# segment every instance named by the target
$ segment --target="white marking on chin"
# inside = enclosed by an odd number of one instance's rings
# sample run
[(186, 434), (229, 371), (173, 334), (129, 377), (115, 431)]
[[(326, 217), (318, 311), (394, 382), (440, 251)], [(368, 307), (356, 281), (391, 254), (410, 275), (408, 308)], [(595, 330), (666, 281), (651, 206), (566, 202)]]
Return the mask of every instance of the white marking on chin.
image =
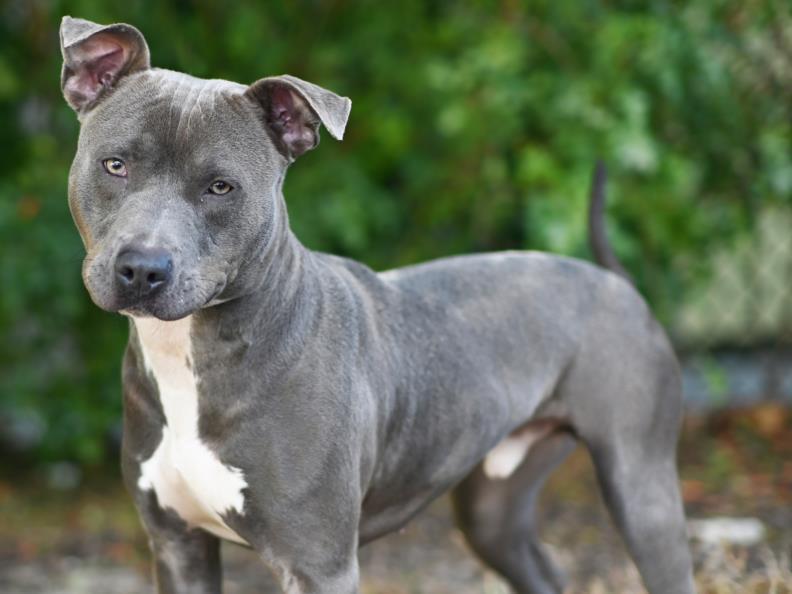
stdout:
[(221, 515), (233, 510), (242, 515), (244, 507), (243, 491), (247, 486), (242, 470), (222, 463), (218, 457), (198, 436), (198, 402), (197, 379), (190, 368), (192, 359), (190, 335), (191, 317), (172, 322), (164, 322), (154, 318), (133, 318), (140, 344), (146, 369), (156, 381), (167, 425), (163, 426), (161, 441), (151, 457), (142, 463), (138, 489), (155, 492), (160, 506), (172, 509), (190, 525), (202, 528), (220, 537), (240, 543), (247, 544), (222, 519)]
[(528, 428), (509, 435), (486, 455), (483, 465), (483, 470), (487, 478), (495, 480), (506, 480), (514, 473), (524, 460), (533, 445), (550, 432), (545, 428)]

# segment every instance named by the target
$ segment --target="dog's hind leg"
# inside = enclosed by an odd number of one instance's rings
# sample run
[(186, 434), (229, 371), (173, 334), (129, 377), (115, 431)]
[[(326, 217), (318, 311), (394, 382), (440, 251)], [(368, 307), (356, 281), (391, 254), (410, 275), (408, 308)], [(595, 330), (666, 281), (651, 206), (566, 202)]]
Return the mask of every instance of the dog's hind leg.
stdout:
[[(561, 430), (543, 436), (526, 451), (516, 451), (518, 459), (516, 468), (507, 460), (504, 465), (489, 457), (475, 468), (469, 476), (453, 491), (452, 496), (457, 523), (474, 551), (485, 563), (506, 579), (517, 594), (561, 594), (563, 587), (560, 575), (547, 556), (537, 537), (534, 513), (535, 505), (540, 489), (551, 472), (575, 447), (577, 440), (568, 432)], [(519, 435), (508, 440), (496, 449), (506, 446), (511, 439), (514, 447), (519, 447)]]
[(692, 577), (692, 567), (686, 533), (685, 517), (678, 484), (674, 445), (650, 439), (630, 443), (598, 433), (594, 436), (583, 436), (591, 453), (604, 499), (650, 594), (693, 594), (695, 590)]
[(650, 594), (693, 594), (695, 590), (692, 577), (692, 567), (688, 546), (683, 508), (679, 491), (677, 474), (673, 459), (647, 452), (623, 453), (606, 445), (592, 447), (592, 454), (605, 501)]
[(590, 350), (587, 358), (568, 374), (560, 390), (561, 397), (570, 401), (571, 423), (577, 434), (590, 451), (606, 504), (650, 594), (691, 594), (695, 592), (685, 519), (676, 466), (676, 448), (682, 413), (681, 384), (678, 368), (671, 352), (659, 335), (651, 337), (622, 348)]

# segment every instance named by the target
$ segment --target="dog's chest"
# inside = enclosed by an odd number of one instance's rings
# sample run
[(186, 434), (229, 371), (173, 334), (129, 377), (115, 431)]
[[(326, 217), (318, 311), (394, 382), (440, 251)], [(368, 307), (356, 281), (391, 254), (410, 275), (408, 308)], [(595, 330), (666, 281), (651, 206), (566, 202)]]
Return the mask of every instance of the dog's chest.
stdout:
[(152, 318), (134, 319), (146, 369), (156, 382), (166, 421), (162, 429), (161, 441), (151, 456), (142, 462), (138, 487), (142, 490), (155, 492), (160, 506), (174, 511), (189, 525), (202, 528), (220, 537), (244, 543), (243, 539), (228, 527), (221, 515), (231, 511), (244, 514), (244, 490), (247, 484), (241, 470), (225, 464), (219, 458), (200, 438), (198, 431), (199, 412), (198, 399), (198, 380), (193, 372), (190, 336), (191, 317), (173, 322), (163, 322)]

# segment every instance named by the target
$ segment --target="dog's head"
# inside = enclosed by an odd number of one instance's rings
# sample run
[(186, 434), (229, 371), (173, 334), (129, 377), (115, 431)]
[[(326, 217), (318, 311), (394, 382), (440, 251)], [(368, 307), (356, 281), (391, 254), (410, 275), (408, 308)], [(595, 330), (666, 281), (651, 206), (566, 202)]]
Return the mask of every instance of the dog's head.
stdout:
[(217, 300), (234, 298), (252, 287), (263, 261), (287, 223), (280, 191), (286, 169), (295, 158), (318, 145), (320, 122), (337, 140), (342, 137), (352, 102), (315, 85), (290, 76), (264, 78), (248, 86), (220, 80), (205, 80), (170, 71), (150, 67), (148, 47), (140, 31), (127, 24), (102, 25), (65, 16), (60, 33), (64, 62), (60, 84), (67, 102), (77, 113), (81, 123), (80, 140), (69, 178), (69, 206), (87, 251), (82, 276), (93, 301), (104, 309), (171, 320), (181, 318)]

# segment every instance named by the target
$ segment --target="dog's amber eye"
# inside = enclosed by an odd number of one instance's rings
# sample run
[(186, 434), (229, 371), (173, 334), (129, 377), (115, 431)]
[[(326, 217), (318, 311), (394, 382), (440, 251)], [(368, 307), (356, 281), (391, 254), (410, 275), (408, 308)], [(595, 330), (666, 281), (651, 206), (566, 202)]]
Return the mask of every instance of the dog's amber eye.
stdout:
[(127, 170), (125, 165), (123, 161), (114, 157), (109, 159), (105, 159), (102, 163), (105, 170), (110, 174), (114, 176), (121, 177), (127, 177)]
[(212, 183), (209, 188), (209, 192), (216, 195), (222, 195), (226, 194), (234, 188), (226, 182), (221, 180), (217, 180)]

